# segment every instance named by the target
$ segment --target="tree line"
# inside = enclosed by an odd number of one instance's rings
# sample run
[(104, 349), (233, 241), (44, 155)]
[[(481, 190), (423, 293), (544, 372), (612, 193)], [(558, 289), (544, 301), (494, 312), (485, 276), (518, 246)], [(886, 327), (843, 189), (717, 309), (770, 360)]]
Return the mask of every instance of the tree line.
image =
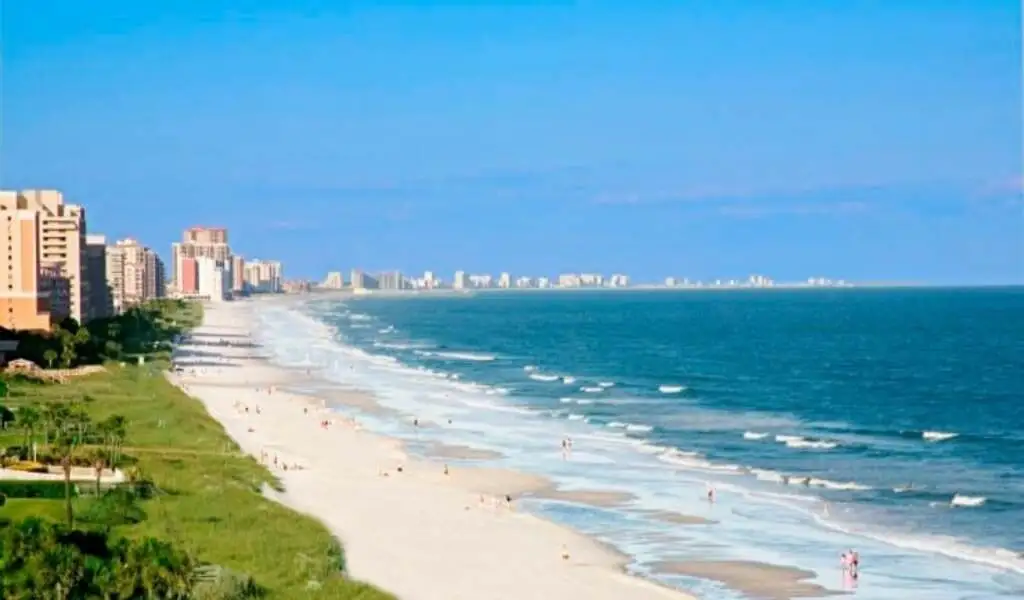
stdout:
[(65, 368), (90, 364), (99, 364), (109, 360), (124, 360), (136, 355), (147, 354), (166, 348), (167, 344), (186, 329), (195, 313), (189, 313), (190, 304), (182, 300), (160, 299), (151, 301), (130, 308), (118, 315), (90, 321), (83, 325), (69, 317), (57, 324), (49, 331), (35, 331), (0, 329), (0, 339), (18, 341), (18, 347), (8, 358), (22, 358), (50, 368), (57, 366)]

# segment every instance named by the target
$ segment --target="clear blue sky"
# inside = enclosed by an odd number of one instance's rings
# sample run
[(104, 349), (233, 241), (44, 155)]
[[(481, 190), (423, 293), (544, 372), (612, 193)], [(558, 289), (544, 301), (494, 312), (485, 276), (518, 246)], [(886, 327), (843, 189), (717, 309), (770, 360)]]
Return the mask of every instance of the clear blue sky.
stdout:
[(742, 276), (756, 272), (783, 278), (828, 275), (858, 280), (910, 280), (943, 283), (1024, 282), (1024, 203), (1022, 199), (1021, 13), (1018, 0), (595, 1), (563, 2), (331, 2), (324, 0), (5, 0), (3, 5), (3, 187), (56, 187), (87, 208), (91, 231), (140, 238), (166, 255), (183, 227), (195, 224), (228, 225), (234, 248), (247, 256), (280, 257), (291, 275), (321, 276), (328, 269), (479, 270), (545, 274), (565, 270), (625, 271), (637, 278)]

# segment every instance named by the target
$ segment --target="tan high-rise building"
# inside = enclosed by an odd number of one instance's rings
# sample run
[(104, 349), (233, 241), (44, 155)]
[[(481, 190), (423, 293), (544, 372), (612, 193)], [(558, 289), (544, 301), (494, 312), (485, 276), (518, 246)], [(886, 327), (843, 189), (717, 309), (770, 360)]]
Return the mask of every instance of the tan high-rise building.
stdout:
[(128, 238), (108, 247), (108, 266), (107, 277), (112, 291), (113, 303), (118, 313), (152, 299), (165, 296), (164, 267), (157, 254), (134, 239)]
[(259, 293), (278, 293), (282, 291), (282, 270), (281, 263), (277, 261), (263, 261), (255, 259), (244, 264), (244, 283), (247, 291)]
[(236, 294), (240, 294), (244, 292), (245, 288), (245, 262), (243, 257), (238, 255), (233, 255), (231, 261), (232, 292)]
[(41, 237), (40, 214), (34, 211), (6, 208), (12, 204), (17, 205), (17, 192), (0, 192), (0, 204), (4, 207), (0, 212), (0, 246), (6, 246), (7, 252), (0, 251), (0, 327), (16, 330), (49, 330), (54, 320), (50, 310), (50, 295), (61, 291), (58, 283), (60, 279), (60, 268), (55, 266), (44, 266), (39, 262)]
[(227, 229), (222, 227), (193, 227), (185, 230), (183, 236), (183, 242), (192, 244), (207, 245), (228, 244), (228, 238)]
[[(86, 250), (85, 236), (86, 230), (85, 210), (81, 207), (64, 203), (62, 193), (54, 190), (27, 190), (19, 192), (0, 192), (0, 211), (13, 218), (22, 211), (28, 211), (36, 214), (36, 241), (31, 243), (29, 231), (32, 227), (24, 224), (28, 217), (19, 217), (24, 228), (17, 235), (26, 250), (30, 244), (36, 248), (35, 266), (31, 266), (28, 251), (21, 254), (24, 264), (19, 266), (26, 272), (34, 271), (43, 281), (37, 280), (34, 292), (24, 288), (23, 293), (40, 293), (41, 288), (49, 288), (49, 299), (48, 308), (54, 318), (65, 315), (72, 317), (81, 322), (88, 316), (88, 284), (84, 277)], [(3, 256), (8, 263), (16, 260), (13, 253), (13, 244), (9, 244), (12, 252)], [(21, 283), (26, 286), (31, 282), (25, 278)]]

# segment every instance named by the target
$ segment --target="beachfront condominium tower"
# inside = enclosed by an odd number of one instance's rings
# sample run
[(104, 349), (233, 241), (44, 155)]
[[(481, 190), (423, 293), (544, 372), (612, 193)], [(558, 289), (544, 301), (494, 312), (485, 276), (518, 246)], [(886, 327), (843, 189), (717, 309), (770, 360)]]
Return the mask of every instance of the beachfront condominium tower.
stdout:
[(465, 289), (467, 286), (467, 280), (466, 273), (462, 270), (454, 272), (453, 285), (453, 289)]
[[(49, 298), (49, 310), (56, 317), (70, 316), (82, 323), (88, 316), (88, 285), (84, 276), (86, 252), (86, 227), (85, 212), (82, 207), (64, 203), (63, 193), (55, 190), (26, 190), (0, 193), (0, 212), (12, 217), (24, 210), (36, 214), (36, 242), (23, 241), (28, 244), (35, 243), (37, 262), (36, 273), (48, 273), (43, 285), (53, 285)], [(49, 281), (49, 276), (58, 272), (57, 280)], [(14, 261), (14, 254), (10, 252), (5, 260)], [(22, 217), (21, 222), (26, 222), (27, 217)]]
[(400, 290), (405, 289), (405, 280), (401, 273), (397, 271), (382, 273), (379, 278), (379, 288), (383, 290)]
[(207, 257), (224, 263), (230, 275), (232, 257), (228, 241), (228, 233), (226, 228), (220, 227), (192, 227), (183, 232), (182, 241), (172, 244), (171, 278), (177, 291), (187, 294), (180, 270), (183, 266), (182, 261), (186, 259), (196, 259), (202, 257)]
[(198, 278), (198, 293), (201, 297), (206, 298), (214, 302), (221, 302), (231, 299), (231, 287), (230, 262), (203, 256), (195, 259)]
[(254, 259), (244, 264), (244, 282), (246, 290), (257, 293), (278, 293), (282, 291), (282, 267), (279, 261), (265, 261)]
[(41, 219), (39, 212), (25, 209), (9, 209), (11, 205), (17, 205), (17, 192), (0, 192), (0, 204), (4, 207), (0, 214), (0, 245), (7, 246), (7, 252), (0, 252), (0, 326), (14, 330), (48, 330), (66, 314), (53, 313), (51, 300), (54, 295), (67, 294), (67, 285), (58, 266), (43, 264), (40, 259), (42, 238)]
[(155, 252), (134, 239), (126, 238), (108, 247), (107, 277), (115, 310), (119, 313), (129, 308), (150, 300), (165, 297), (165, 269), (162, 261)]
[(320, 286), (325, 289), (342, 289), (344, 286), (344, 280), (341, 272), (329, 272)]
[(245, 261), (243, 257), (239, 255), (232, 255), (231, 260), (231, 272), (232, 284), (231, 289), (233, 294), (240, 295), (245, 291)]
[(106, 240), (105, 236), (91, 234), (86, 236), (86, 249), (85, 278), (87, 282), (87, 300), (86, 304), (88, 311), (87, 320), (91, 320), (108, 317), (114, 314), (113, 294), (109, 279), (109, 273)]

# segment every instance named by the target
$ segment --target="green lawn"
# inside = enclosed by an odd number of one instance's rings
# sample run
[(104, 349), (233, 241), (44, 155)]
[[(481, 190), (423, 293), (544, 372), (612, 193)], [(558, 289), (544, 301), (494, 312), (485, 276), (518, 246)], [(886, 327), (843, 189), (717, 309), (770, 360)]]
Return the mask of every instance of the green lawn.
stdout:
[[(14, 384), (3, 404), (13, 408), (29, 402), (84, 399), (91, 417), (97, 420), (113, 414), (123, 415), (129, 423), (125, 454), (137, 460), (137, 467), (154, 481), (161, 493), (141, 505), (149, 518), (136, 525), (118, 527), (115, 531), (127, 537), (156, 536), (191, 552), (201, 560), (249, 574), (275, 598), (307, 598), (375, 600), (392, 596), (339, 576), (323, 578), (337, 561), (338, 544), (320, 523), (264, 498), (258, 491), (263, 484), (278, 485), (269, 472), (250, 457), (244, 456), (202, 406), (166, 381), (158, 365), (122, 367), (112, 365), (106, 374), (94, 375), (63, 385)], [(13, 519), (34, 515), (58, 521), (64, 517), (62, 501), (11, 499), (0, 511), (0, 518)], [(24, 433), (14, 428), (0, 434), (0, 446), (21, 445)], [(306, 590), (311, 579), (323, 585), (314, 591)]]

